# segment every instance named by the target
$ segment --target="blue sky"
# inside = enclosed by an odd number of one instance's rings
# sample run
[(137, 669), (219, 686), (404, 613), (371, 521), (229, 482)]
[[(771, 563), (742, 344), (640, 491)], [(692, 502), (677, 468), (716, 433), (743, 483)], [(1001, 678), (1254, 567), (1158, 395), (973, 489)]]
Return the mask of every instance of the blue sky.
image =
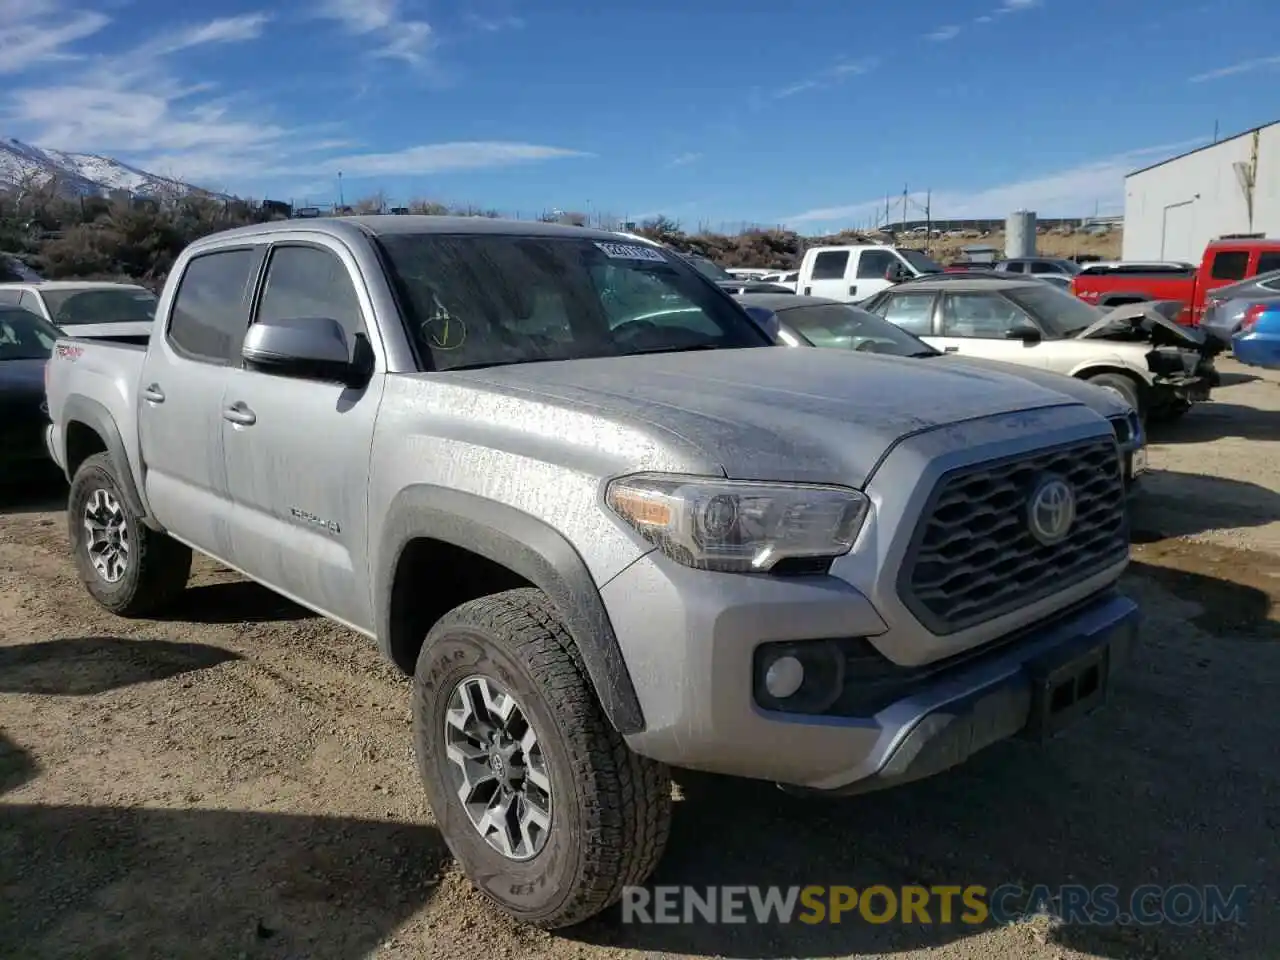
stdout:
[(641, 219), (662, 212), (686, 224), (781, 223), (809, 232), (870, 223), (887, 195), (912, 190), (912, 211), (930, 188), (935, 217), (999, 216), (1023, 206), (1049, 216), (1120, 212), (1122, 173), (1210, 140), (1216, 121), (1224, 136), (1278, 118), (1280, 5), (1271, 0), (926, 0), (904, 5), (862, 0), (602, 3), (579, 0), (215, 0), (0, 0), (0, 134), (53, 148), (110, 155), (155, 172), (247, 196), (322, 202), (336, 200), (338, 170), (347, 201), (381, 190), (392, 201), (426, 198), (529, 214), (557, 207)]

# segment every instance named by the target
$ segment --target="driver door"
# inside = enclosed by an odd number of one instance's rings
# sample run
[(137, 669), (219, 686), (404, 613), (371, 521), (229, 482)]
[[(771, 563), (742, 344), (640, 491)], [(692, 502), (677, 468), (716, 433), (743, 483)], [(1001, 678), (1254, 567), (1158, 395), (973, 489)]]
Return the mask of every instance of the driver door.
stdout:
[[(372, 336), (376, 372), (365, 387), (353, 388), (334, 382), (265, 373), (237, 367), (229, 371), (223, 400), (221, 425), (231, 514), (232, 558), (246, 573), (356, 629), (373, 629), (368, 552), (368, 475), (374, 427), (384, 382), (377, 338)], [(341, 323), (350, 348), (358, 335), (368, 336), (371, 325), (368, 296), (353, 259), (339, 242), (310, 237), (305, 242), (285, 240), (271, 247), (252, 321), (327, 318)]]
[(1029, 315), (1005, 297), (989, 292), (948, 292), (943, 294), (939, 310), (939, 336), (927, 338), (930, 344), (947, 353), (1039, 367), (1047, 367), (1047, 353), (1042, 342), (1029, 343), (1019, 339), (1011, 339), (1008, 334), (1016, 328), (1027, 326), (1038, 327)]

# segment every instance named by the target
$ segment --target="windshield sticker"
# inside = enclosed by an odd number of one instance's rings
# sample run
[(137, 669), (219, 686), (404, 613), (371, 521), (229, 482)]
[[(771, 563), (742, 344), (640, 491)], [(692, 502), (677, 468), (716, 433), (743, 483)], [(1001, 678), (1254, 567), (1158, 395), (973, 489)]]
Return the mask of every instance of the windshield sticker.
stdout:
[(608, 242), (598, 242), (594, 244), (609, 257), (615, 259), (642, 260), (663, 263), (667, 262), (666, 258), (659, 250), (643, 245)]

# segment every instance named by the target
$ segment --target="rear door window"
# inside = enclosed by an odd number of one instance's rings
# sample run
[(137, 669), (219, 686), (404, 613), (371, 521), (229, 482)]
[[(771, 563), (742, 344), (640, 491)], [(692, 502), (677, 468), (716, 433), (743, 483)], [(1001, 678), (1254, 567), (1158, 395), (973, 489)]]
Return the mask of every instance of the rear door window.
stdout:
[(891, 295), (882, 302), (876, 305), (874, 312), (903, 329), (918, 336), (926, 336), (932, 334), (932, 321), (935, 298), (934, 293), (901, 293)]
[(891, 252), (879, 250), (870, 250), (862, 252), (859, 258), (857, 269), (857, 279), (884, 279), (889, 269), (897, 262), (897, 258)]
[(1259, 258), (1255, 274), (1264, 274), (1275, 270), (1280, 269), (1280, 252), (1261, 252)]
[(1249, 255), (1247, 251), (1224, 251), (1216, 254), (1211, 267), (1211, 275), (1213, 279), (1233, 281), (1244, 279), (1248, 268)]
[(845, 278), (849, 256), (849, 251), (824, 251), (815, 256), (811, 280), (837, 280)]

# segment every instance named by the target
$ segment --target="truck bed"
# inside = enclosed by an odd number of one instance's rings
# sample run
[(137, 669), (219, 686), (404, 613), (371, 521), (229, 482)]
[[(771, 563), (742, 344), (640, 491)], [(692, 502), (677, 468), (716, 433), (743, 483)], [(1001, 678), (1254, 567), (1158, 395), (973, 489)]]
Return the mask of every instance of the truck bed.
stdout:
[(137, 393), (147, 348), (140, 344), (66, 337), (56, 341), (48, 366), (46, 385), (50, 419), (55, 425), (51, 439), (51, 454), (59, 465), (66, 469), (66, 442), (61, 425), (78, 417), (109, 416), (117, 427), (130, 464), (138, 464), (137, 409)]

